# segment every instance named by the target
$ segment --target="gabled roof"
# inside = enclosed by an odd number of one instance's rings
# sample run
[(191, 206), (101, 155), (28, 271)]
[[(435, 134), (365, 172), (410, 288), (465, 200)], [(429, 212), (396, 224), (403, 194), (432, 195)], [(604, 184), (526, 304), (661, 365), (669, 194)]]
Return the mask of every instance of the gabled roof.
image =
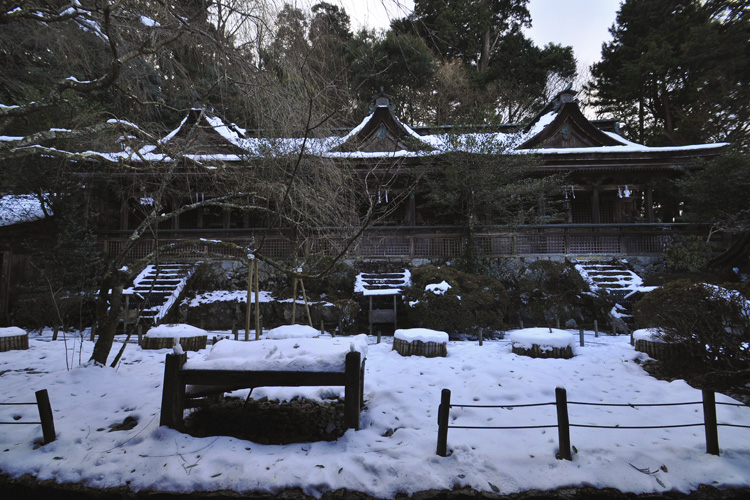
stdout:
[(204, 109), (192, 108), (177, 128), (160, 140), (158, 144), (170, 145), (179, 149), (183, 154), (194, 155), (235, 154), (242, 154), (247, 152), (246, 138), (244, 131), (234, 124), (225, 124), (223, 120), (217, 116)]
[(170, 153), (183, 155), (208, 167), (224, 162), (230, 163), (255, 158), (280, 157), (301, 154), (338, 159), (374, 160), (431, 156), (457, 151), (481, 154), (537, 154), (547, 163), (577, 165), (581, 162), (588, 164), (633, 163), (635, 157), (655, 160), (661, 165), (668, 166), (670, 157), (695, 157), (717, 154), (726, 144), (709, 144), (667, 147), (649, 147), (629, 141), (622, 137), (614, 120), (589, 121), (582, 113), (571, 89), (566, 89), (553, 100), (523, 129), (514, 125), (481, 132), (456, 129), (446, 132), (420, 134), (400, 120), (390, 106), (390, 99), (383, 93), (375, 97), (370, 114), (356, 127), (343, 136), (335, 135), (319, 138), (276, 138), (248, 137), (244, 130), (233, 124), (227, 124), (213, 113), (202, 109), (192, 109), (178, 127), (160, 140), (137, 151), (128, 150), (118, 153), (101, 153), (100, 156), (111, 161), (174, 161)]
[(380, 95), (376, 96), (371, 110), (371, 114), (365, 118), (363, 122), (343, 138), (343, 143), (330, 151), (335, 152), (364, 152), (371, 153), (375, 152), (392, 153), (398, 151), (421, 151), (432, 150), (431, 146), (423, 141), (421, 136), (398, 119), (393, 112), (390, 105), (390, 99), (381, 91)]
[(610, 146), (622, 146), (628, 143), (624, 138), (620, 140), (616, 139), (614, 133), (608, 134), (596, 126), (583, 115), (574, 97), (575, 93), (568, 88), (557, 95), (523, 130), (528, 133), (532, 132), (531, 137), (521, 144), (518, 149), (578, 148)]

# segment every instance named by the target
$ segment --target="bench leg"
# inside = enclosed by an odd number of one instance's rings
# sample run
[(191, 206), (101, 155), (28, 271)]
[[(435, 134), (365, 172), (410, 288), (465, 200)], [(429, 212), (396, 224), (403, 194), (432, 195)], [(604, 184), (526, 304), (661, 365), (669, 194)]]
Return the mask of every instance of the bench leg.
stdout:
[(360, 426), (360, 413), (362, 398), (363, 382), (361, 360), (361, 353), (357, 352), (351, 352), (346, 355), (345, 374), (345, 413), (344, 417), (346, 430), (352, 428), (359, 430)]

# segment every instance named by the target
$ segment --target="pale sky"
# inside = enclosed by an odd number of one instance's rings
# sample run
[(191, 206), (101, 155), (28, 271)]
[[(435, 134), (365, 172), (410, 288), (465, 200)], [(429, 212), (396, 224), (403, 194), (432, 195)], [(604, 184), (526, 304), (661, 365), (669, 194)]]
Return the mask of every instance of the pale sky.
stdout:
[[(539, 47), (551, 42), (573, 46), (576, 57), (583, 67), (599, 60), (602, 43), (611, 39), (607, 29), (614, 23), (620, 0), (530, 0), (529, 7), (533, 25), (528, 34)], [(352, 20), (352, 29), (356, 30), (365, 25), (377, 28), (387, 28), (391, 18), (404, 16), (413, 10), (413, 0), (327, 0), (330, 2), (344, 7)]]

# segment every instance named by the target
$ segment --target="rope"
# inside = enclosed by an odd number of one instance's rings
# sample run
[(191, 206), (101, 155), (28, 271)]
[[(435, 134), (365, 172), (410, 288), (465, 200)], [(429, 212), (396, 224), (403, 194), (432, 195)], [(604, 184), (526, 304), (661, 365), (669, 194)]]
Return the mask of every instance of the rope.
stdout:
[(529, 407), (542, 406), (555, 405), (555, 402), (550, 402), (548, 403), (520, 404), (518, 405), (456, 405), (450, 404), (451, 408), (512, 408)]
[(633, 404), (629, 403), (611, 404), (603, 403), (581, 402), (568, 401), (569, 406), (570, 405), (603, 406), (612, 407), (648, 407), (671, 406), (678, 406), (689, 405), (702, 404), (702, 401), (694, 402), (670, 403), (653, 403)]

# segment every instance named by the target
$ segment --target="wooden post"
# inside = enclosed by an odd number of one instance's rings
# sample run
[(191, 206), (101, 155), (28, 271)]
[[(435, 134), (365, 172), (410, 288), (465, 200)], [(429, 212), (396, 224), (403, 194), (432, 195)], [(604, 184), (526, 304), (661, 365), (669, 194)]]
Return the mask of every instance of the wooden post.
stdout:
[[(253, 281), (254, 259), (248, 263), (248, 273), (247, 284), (246, 305), (245, 330), (245, 341), (249, 341), (249, 333), (251, 317), (251, 307), (252, 289)], [(235, 341), (237, 338), (235, 335)]]
[(373, 299), (371, 295), (369, 298), (369, 334), (372, 335), (373, 333), (373, 324), (372, 317)]
[(304, 300), (309, 326), (311, 327), (313, 326), (309, 305), (304, 286), (303, 280), (300, 277), (299, 281)]
[(57, 340), (59, 332), (59, 326), (54, 326), (53, 331), (53, 335), (52, 340), (55, 341)]
[(378, 330), (377, 335), (377, 344), (380, 344), (381, 342), (381, 332), (382, 331)]
[(296, 312), (297, 290), (297, 278), (296, 275), (293, 279), (293, 283), (292, 304), (292, 311), (290, 324), (292, 325), (296, 323)]
[(595, 337), (597, 338), (599, 337), (598, 322), (597, 320), (594, 320), (594, 325)]
[(599, 186), (595, 185), (592, 188), (591, 204), (592, 214), (592, 224), (600, 224), (601, 222), (600, 206), (599, 199)]
[(395, 294), (393, 297), (393, 315), (394, 333), (397, 328), (397, 298)]
[(583, 347), (584, 347), (584, 332), (583, 327), (580, 327), (579, 330), (579, 334), (580, 346)]
[(178, 354), (169, 353), (166, 355), (160, 421), (160, 425), (164, 425), (178, 430), (182, 428), (184, 424), (183, 420), (185, 389), (185, 385), (181, 380), (180, 371), (187, 359), (187, 353)]
[(715, 455), (720, 455), (720, 452), (718, 440), (718, 429), (715, 399), (715, 393), (710, 390), (702, 390), (703, 398), (703, 405), (706, 441), (706, 452)]
[(438, 427), (437, 450), (437, 455), (444, 457), (448, 457), (447, 448), (447, 437), (449, 421), (451, 390), (444, 388), (441, 393), (441, 401), (438, 412)]
[(479, 346), (483, 346), (483, 330), (481, 327), (478, 334)]
[(347, 353), (345, 360), (345, 408), (344, 417), (346, 430), (352, 428), (359, 430), (360, 426), (361, 394), (361, 389), (363, 382), (361, 379), (362, 374), (361, 365), (361, 354), (358, 350)]
[(129, 321), (130, 297), (129, 295), (125, 295), (125, 303), (123, 319), (123, 334), (127, 334)]
[(252, 262), (254, 262), (255, 271), (254, 276), (255, 300), (255, 334), (256, 340), (260, 339), (261, 330), (260, 323), (260, 311), (259, 304), (260, 300), (259, 293), (259, 267), (258, 260), (256, 259)]
[(572, 460), (570, 440), (570, 435), (569, 420), (567, 406), (567, 397), (566, 390), (562, 387), (557, 387), (555, 391), (556, 395), (556, 401), (558, 425), (559, 447), (558, 459)]
[(56, 438), (53, 415), (47, 390), (43, 389), (35, 392), (36, 399), (43, 433), (43, 443), (46, 444), (55, 440)]

